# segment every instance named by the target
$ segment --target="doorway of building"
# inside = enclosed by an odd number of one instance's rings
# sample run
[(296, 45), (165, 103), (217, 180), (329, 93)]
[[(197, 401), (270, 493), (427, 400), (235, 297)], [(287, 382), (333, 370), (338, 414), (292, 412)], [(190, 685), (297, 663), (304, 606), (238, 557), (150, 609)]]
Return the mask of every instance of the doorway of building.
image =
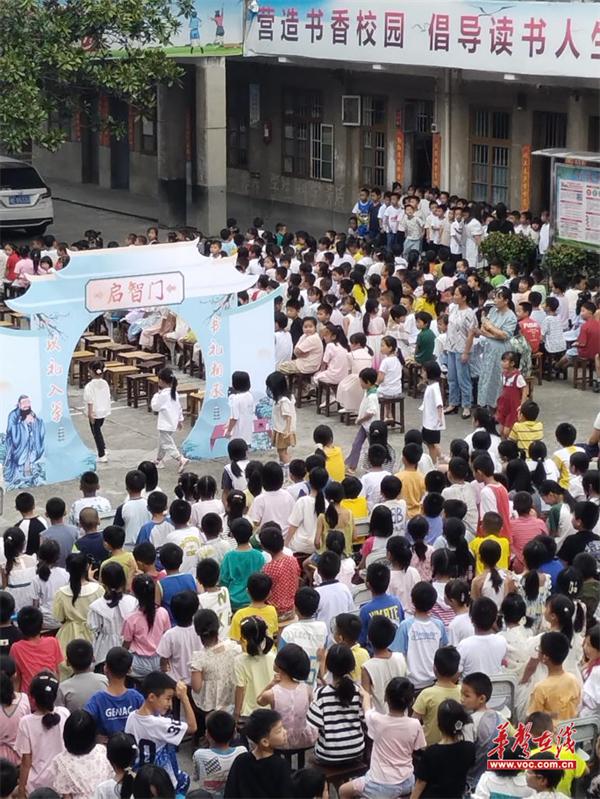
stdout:
[[(566, 146), (567, 114), (563, 113), (534, 111), (533, 116), (533, 127), (532, 142), (534, 150), (549, 148), (562, 148)], [(542, 210), (550, 208), (551, 190), (551, 169), (552, 159), (542, 157), (532, 158), (532, 184), (531, 209), (537, 216)]]
[(110, 103), (110, 114), (114, 121), (121, 124), (124, 129), (124, 133), (118, 139), (116, 135), (111, 135), (110, 142), (110, 184), (112, 189), (129, 189), (129, 168), (130, 170), (128, 123), (129, 119), (129, 109), (127, 103), (119, 99), (111, 98)]

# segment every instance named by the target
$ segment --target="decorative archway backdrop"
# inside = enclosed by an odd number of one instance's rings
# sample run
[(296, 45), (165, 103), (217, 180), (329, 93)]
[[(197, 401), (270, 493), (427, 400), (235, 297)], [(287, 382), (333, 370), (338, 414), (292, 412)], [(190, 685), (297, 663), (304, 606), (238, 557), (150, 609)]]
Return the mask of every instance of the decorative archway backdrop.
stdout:
[(66, 270), (34, 278), (26, 294), (7, 303), (13, 309), (29, 316), (31, 330), (0, 329), (0, 454), (7, 491), (73, 479), (86, 470), (95, 468), (96, 456), (82, 441), (70, 417), (67, 382), (71, 357), (79, 338), (92, 321), (104, 312), (167, 306), (186, 320), (196, 336), (204, 358), (206, 370), (205, 398), (199, 418), (181, 447), (188, 458), (198, 459), (226, 455), (227, 440), (221, 436), (228, 417), (228, 391), (232, 371), (241, 370), (249, 372), (257, 408), (257, 446), (268, 427), (268, 412), (261, 413), (266, 377), (274, 368), (273, 293), (245, 306), (237, 306), (236, 293), (251, 287), (256, 280), (235, 270), (235, 258), (215, 260), (199, 255), (196, 241), (142, 247), (128, 247), (74, 253)]

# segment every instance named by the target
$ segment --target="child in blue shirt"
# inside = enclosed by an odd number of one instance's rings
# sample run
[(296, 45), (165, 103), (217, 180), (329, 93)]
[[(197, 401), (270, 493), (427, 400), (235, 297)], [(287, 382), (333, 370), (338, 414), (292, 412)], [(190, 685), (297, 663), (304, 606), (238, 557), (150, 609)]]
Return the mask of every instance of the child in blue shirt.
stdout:
[[(151, 520), (142, 525), (136, 540), (136, 545), (147, 541), (151, 541), (151, 535), (155, 528), (161, 525), (165, 525), (165, 536), (174, 528), (168, 521), (167, 511), (168, 505), (168, 499), (167, 495), (160, 491), (152, 491), (147, 498), (147, 508), (151, 515)], [(159, 546), (163, 542), (158, 542)]]
[(432, 616), (431, 611), (437, 600), (437, 591), (430, 582), (421, 581), (414, 586), (411, 592), (411, 600), (415, 610), (414, 617), (402, 621), (399, 627), (394, 640), (389, 648), (393, 651), (398, 651), (403, 653), (407, 661), (408, 669), (408, 676), (416, 689), (421, 689), (430, 685), (434, 682), (434, 660), (435, 654), (439, 647), (447, 645), (447, 634), (443, 623), (439, 618)]
[(92, 695), (83, 708), (92, 715), (96, 722), (98, 735), (109, 737), (116, 733), (125, 731), (125, 726), (129, 715), (143, 704), (143, 697), (137, 690), (126, 687), (125, 680), (132, 666), (133, 656), (125, 647), (112, 647), (107, 654), (104, 667), (104, 671), (108, 680), (108, 686)]
[(426, 544), (432, 545), (443, 532), (443, 523), (442, 514), (444, 499), (441, 493), (427, 493), (423, 499), (423, 514), (427, 520), (429, 528), (425, 541)]
[(164, 607), (168, 611), (172, 626), (175, 624), (171, 609), (171, 600), (174, 595), (183, 591), (190, 590), (197, 593), (198, 589), (194, 577), (188, 573), (180, 573), (179, 570), (183, 561), (183, 550), (177, 544), (168, 543), (160, 548), (160, 557), (162, 565), (166, 571), (167, 575), (156, 582), (156, 602)]
[(368, 641), (368, 626), (371, 619), (377, 615), (382, 615), (390, 619), (397, 627), (404, 618), (404, 611), (400, 600), (396, 597), (387, 593), (391, 575), (389, 567), (383, 562), (378, 562), (368, 565), (366, 576), (366, 585), (372, 593), (372, 600), (361, 607), (359, 614), (361, 622), (361, 630), (359, 642), (362, 646), (370, 645)]

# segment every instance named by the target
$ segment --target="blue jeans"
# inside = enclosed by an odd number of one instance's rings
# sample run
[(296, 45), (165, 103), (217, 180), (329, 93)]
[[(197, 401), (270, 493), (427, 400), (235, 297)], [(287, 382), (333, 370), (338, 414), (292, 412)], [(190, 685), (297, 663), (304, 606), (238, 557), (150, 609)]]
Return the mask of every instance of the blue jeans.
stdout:
[(472, 404), (472, 387), (469, 363), (462, 363), (461, 357), (462, 353), (447, 351), (448, 369), (449, 404), (453, 406), (462, 406), (464, 408), (470, 408)]
[(383, 784), (373, 781), (370, 777), (369, 771), (364, 777), (353, 781), (354, 789), (360, 791), (361, 799), (396, 799), (410, 795), (415, 783), (414, 775), (412, 775), (400, 783), (392, 784)]
[(387, 249), (393, 251), (396, 244), (397, 234), (391, 232), (387, 232), (386, 237), (387, 245)]

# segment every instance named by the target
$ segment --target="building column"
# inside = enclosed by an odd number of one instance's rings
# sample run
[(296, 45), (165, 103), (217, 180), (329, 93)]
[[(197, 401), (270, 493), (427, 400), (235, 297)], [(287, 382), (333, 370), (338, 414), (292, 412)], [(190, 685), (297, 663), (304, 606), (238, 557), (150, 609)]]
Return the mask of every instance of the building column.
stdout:
[(217, 235), (225, 225), (227, 216), (226, 184), (227, 180), (226, 149), (227, 142), (226, 131), (226, 76), (225, 57), (204, 59), (195, 65), (196, 105), (196, 153), (196, 179), (192, 189), (192, 223), (206, 235)]
[(586, 112), (584, 100), (580, 93), (576, 92), (568, 96), (568, 115), (566, 145), (570, 150), (585, 151), (588, 149), (588, 120)]
[(157, 163), (159, 214), (159, 223), (166, 227), (181, 227), (186, 225), (186, 182), (185, 137), (186, 92), (185, 85), (174, 85), (170, 87), (159, 85), (157, 95)]
[(442, 138), (442, 188), (462, 197), (470, 197), (469, 184), (470, 158), (469, 136), (470, 132), (470, 110), (465, 85), (462, 79), (462, 74), (460, 70), (450, 70), (450, 74), (444, 87), (444, 121), (443, 126), (440, 130)]

